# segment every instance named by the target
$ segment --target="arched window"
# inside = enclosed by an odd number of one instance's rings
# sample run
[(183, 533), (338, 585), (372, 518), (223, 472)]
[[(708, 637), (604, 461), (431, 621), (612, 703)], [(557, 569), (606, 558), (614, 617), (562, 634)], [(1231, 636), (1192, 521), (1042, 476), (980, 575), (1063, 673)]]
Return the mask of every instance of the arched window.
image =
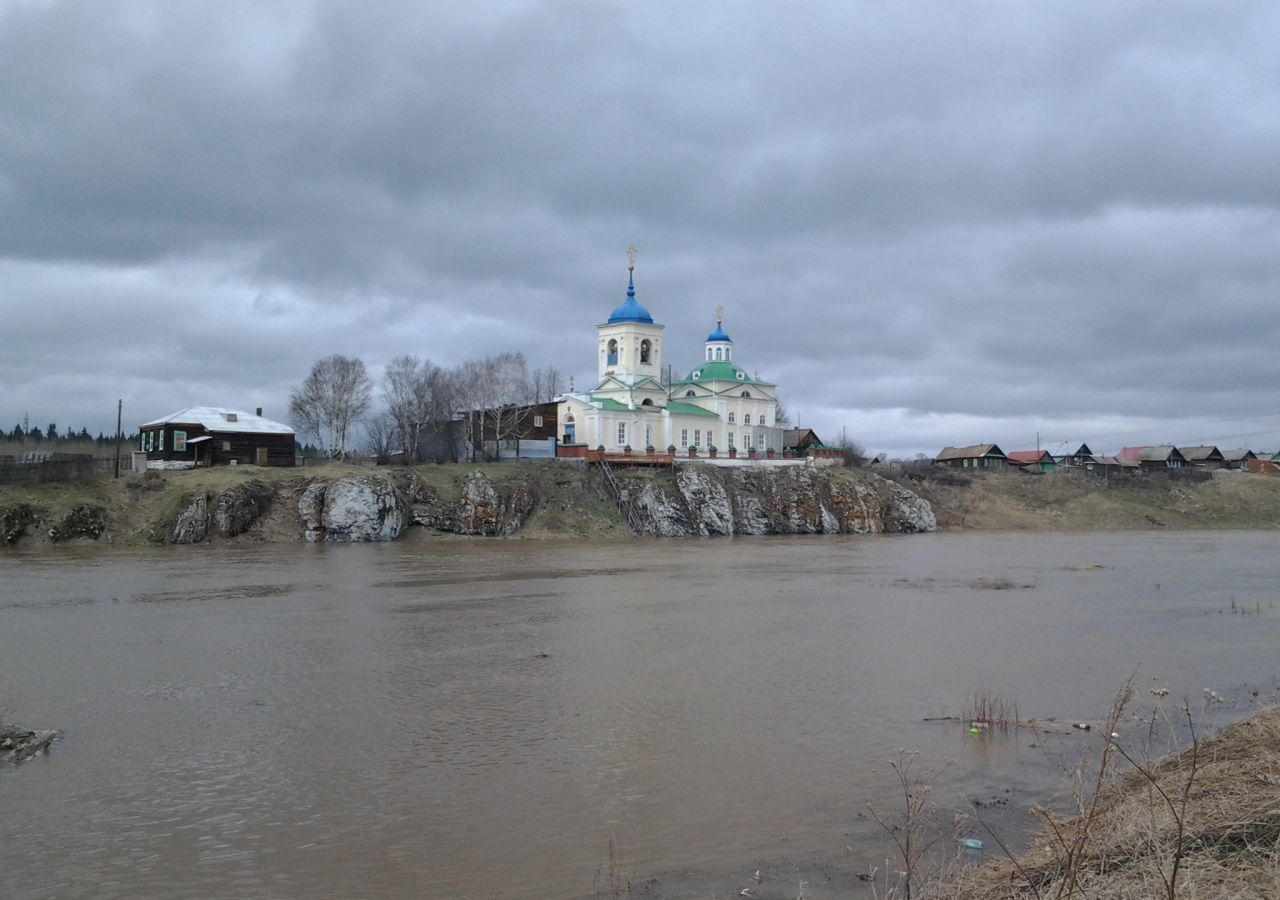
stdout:
[(618, 361), (618, 342), (612, 338), (608, 343), (607, 348), (607, 365), (616, 365)]
[(731, 361), (731, 347), (725, 347), (725, 361)]
[(713, 351), (711, 347), (707, 347), (707, 362), (713, 361)]
[(723, 348), (717, 347), (715, 350), (715, 358), (718, 362), (723, 360)]
[(646, 399), (642, 401), (641, 406), (653, 406), (655, 402), (651, 399), (646, 398)]
[(727, 420), (729, 424), (735, 424), (735, 414), (732, 410), (728, 414), (728, 418)]
[(575, 418), (572, 413), (568, 413), (566, 419), (566, 423), (571, 424), (575, 422)]
[(744, 414), (743, 419), (743, 425), (750, 425), (752, 421), (752, 418), (750, 414)]
[(750, 395), (749, 391), (743, 391), (740, 396), (745, 399), (750, 399), (751, 395)]
[(696, 392), (692, 390), (688, 390), (685, 395), (686, 398), (691, 398), (696, 396)]
[(640, 364), (650, 364), (651, 360), (651, 344), (649, 340), (646, 339), (641, 341), (640, 350)]

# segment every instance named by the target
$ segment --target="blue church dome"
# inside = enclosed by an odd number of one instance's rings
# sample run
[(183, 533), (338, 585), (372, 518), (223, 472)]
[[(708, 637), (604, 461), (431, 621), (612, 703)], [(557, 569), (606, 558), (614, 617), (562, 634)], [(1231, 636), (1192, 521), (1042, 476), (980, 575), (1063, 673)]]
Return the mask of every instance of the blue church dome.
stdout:
[(629, 280), (626, 301), (612, 311), (607, 324), (612, 324), (626, 322), (633, 322), (653, 324), (652, 316), (643, 306), (636, 301), (633, 279), (633, 275), (629, 273)]
[(727, 342), (732, 343), (731, 338), (724, 331), (720, 323), (717, 323), (717, 328), (706, 338), (707, 342)]

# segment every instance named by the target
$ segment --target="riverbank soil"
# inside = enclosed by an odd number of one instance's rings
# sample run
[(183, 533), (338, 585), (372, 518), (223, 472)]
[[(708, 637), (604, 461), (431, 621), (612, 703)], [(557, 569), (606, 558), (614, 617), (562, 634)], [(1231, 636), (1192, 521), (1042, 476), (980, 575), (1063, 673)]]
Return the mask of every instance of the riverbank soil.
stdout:
[[(1145, 768), (1150, 778), (1117, 761), (1125, 772), (1100, 794), (1091, 823), (1086, 814), (1067, 821), (1057, 821), (1023, 854), (978, 868), (962, 870), (935, 895), (956, 900), (1018, 900), (1035, 897), (1077, 896), (1137, 900), (1141, 898), (1280, 898), (1280, 708), (1261, 711)], [(1078, 846), (1074, 859), (1066, 850)], [(1068, 886), (1073, 879), (1078, 887), (1074, 892)]]
[(1056, 531), (1127, 529), (1220, 529), (1280, 528), (1280, 477), (1231, 472), (1203, 482), (1172, 480), (1160, 475), (1118, 478), (1109, 481), (1092, 476), (1068, 474), (1024, 475), (1018, 472), (971, 474), (940, 472), (917, 477), (899, 475), (894, 480), (931, 502), (940, 527), (985, 530)]

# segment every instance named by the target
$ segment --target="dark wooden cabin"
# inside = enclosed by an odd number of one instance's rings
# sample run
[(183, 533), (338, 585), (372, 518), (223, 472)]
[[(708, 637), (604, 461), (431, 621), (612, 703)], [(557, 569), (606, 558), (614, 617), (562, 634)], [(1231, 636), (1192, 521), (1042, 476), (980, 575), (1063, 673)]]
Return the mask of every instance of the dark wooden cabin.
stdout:
[(233, 462), (240, 465), (295, 466), (295, 433), (291, 427), (262, 417), (260, 408), (252, 414), (237, 410), (213, 407), (192, 407), (140, 426), (140, 450), (146, 452), (148, 461), (197, 466), (229, 465)]
[(1008, 471), (1010, 465), (1007, 456), (997, 445), (987, 444), (962, 447), (944, 447), (934, 459), (934, 465), (965, 469)]

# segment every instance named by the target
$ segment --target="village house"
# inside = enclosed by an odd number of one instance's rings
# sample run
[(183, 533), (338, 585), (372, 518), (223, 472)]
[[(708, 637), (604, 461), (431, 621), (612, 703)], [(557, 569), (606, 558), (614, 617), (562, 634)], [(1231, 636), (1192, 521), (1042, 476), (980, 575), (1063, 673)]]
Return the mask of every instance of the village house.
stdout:
[(214, 407), (191, 407), (139, 426), (140, 438), (139, 450), (145, 452), (149, 466), (174, 468), (236, 464), (254, 464), (264, 466), (295, 466), (295, 432), (290, 426), (263, 418), (261, 407), (252, 414), (239, 410)]
[(1249, 460), (1257, 460), (1258, 456), (1252, 451), (1247, 449), (1240, 448), (1221, 451), (1224, 467), (1233, 470), (1238, 470), (1245, 469)]
[(1136, 462), (1142, 470), (1180, 470), (1186, 467), (1186, 461), (1177, 448), (1171, 445), (1124, 447), (1115, 455), (1118, 460)]
[(1007, 454), (1008, 461), (1013, 465), (1024, 471), (1044, 473), (1053, 473), (1057, 467), (1056, 461), (1048, 451), (1040, 450), (1027, 450), (1025, 451), (1012, 451)]
[(1092, 467), (1095, 458), (1095, 454), (1086, 443), (1082, 443), (1073, 453), (1058, 455), (1053, 457), (1058, 467), (1067, 468), (1083, 468), (1088, 469)]
[(1178, 451), (1189, 467), (1211, 470), (1225, 467), (1225, 461), (1222, 453), (1214, 446), (1193, 446), (1191, 447), (1177, 447)]
[(794, 428), (783, 431), (782, 444), (783, 449), (794, 451), (797, 455), (801, 455), (811, 448), (822, 447), (823, 443), (813, 430), (809, 428)]
[(962, 447), (944, 447), (934, 459), (934, 464), (953, 468), (983, 470), (1008, 470), (1009, 461), (1006, 455), (996, 444), (987, 444)]

